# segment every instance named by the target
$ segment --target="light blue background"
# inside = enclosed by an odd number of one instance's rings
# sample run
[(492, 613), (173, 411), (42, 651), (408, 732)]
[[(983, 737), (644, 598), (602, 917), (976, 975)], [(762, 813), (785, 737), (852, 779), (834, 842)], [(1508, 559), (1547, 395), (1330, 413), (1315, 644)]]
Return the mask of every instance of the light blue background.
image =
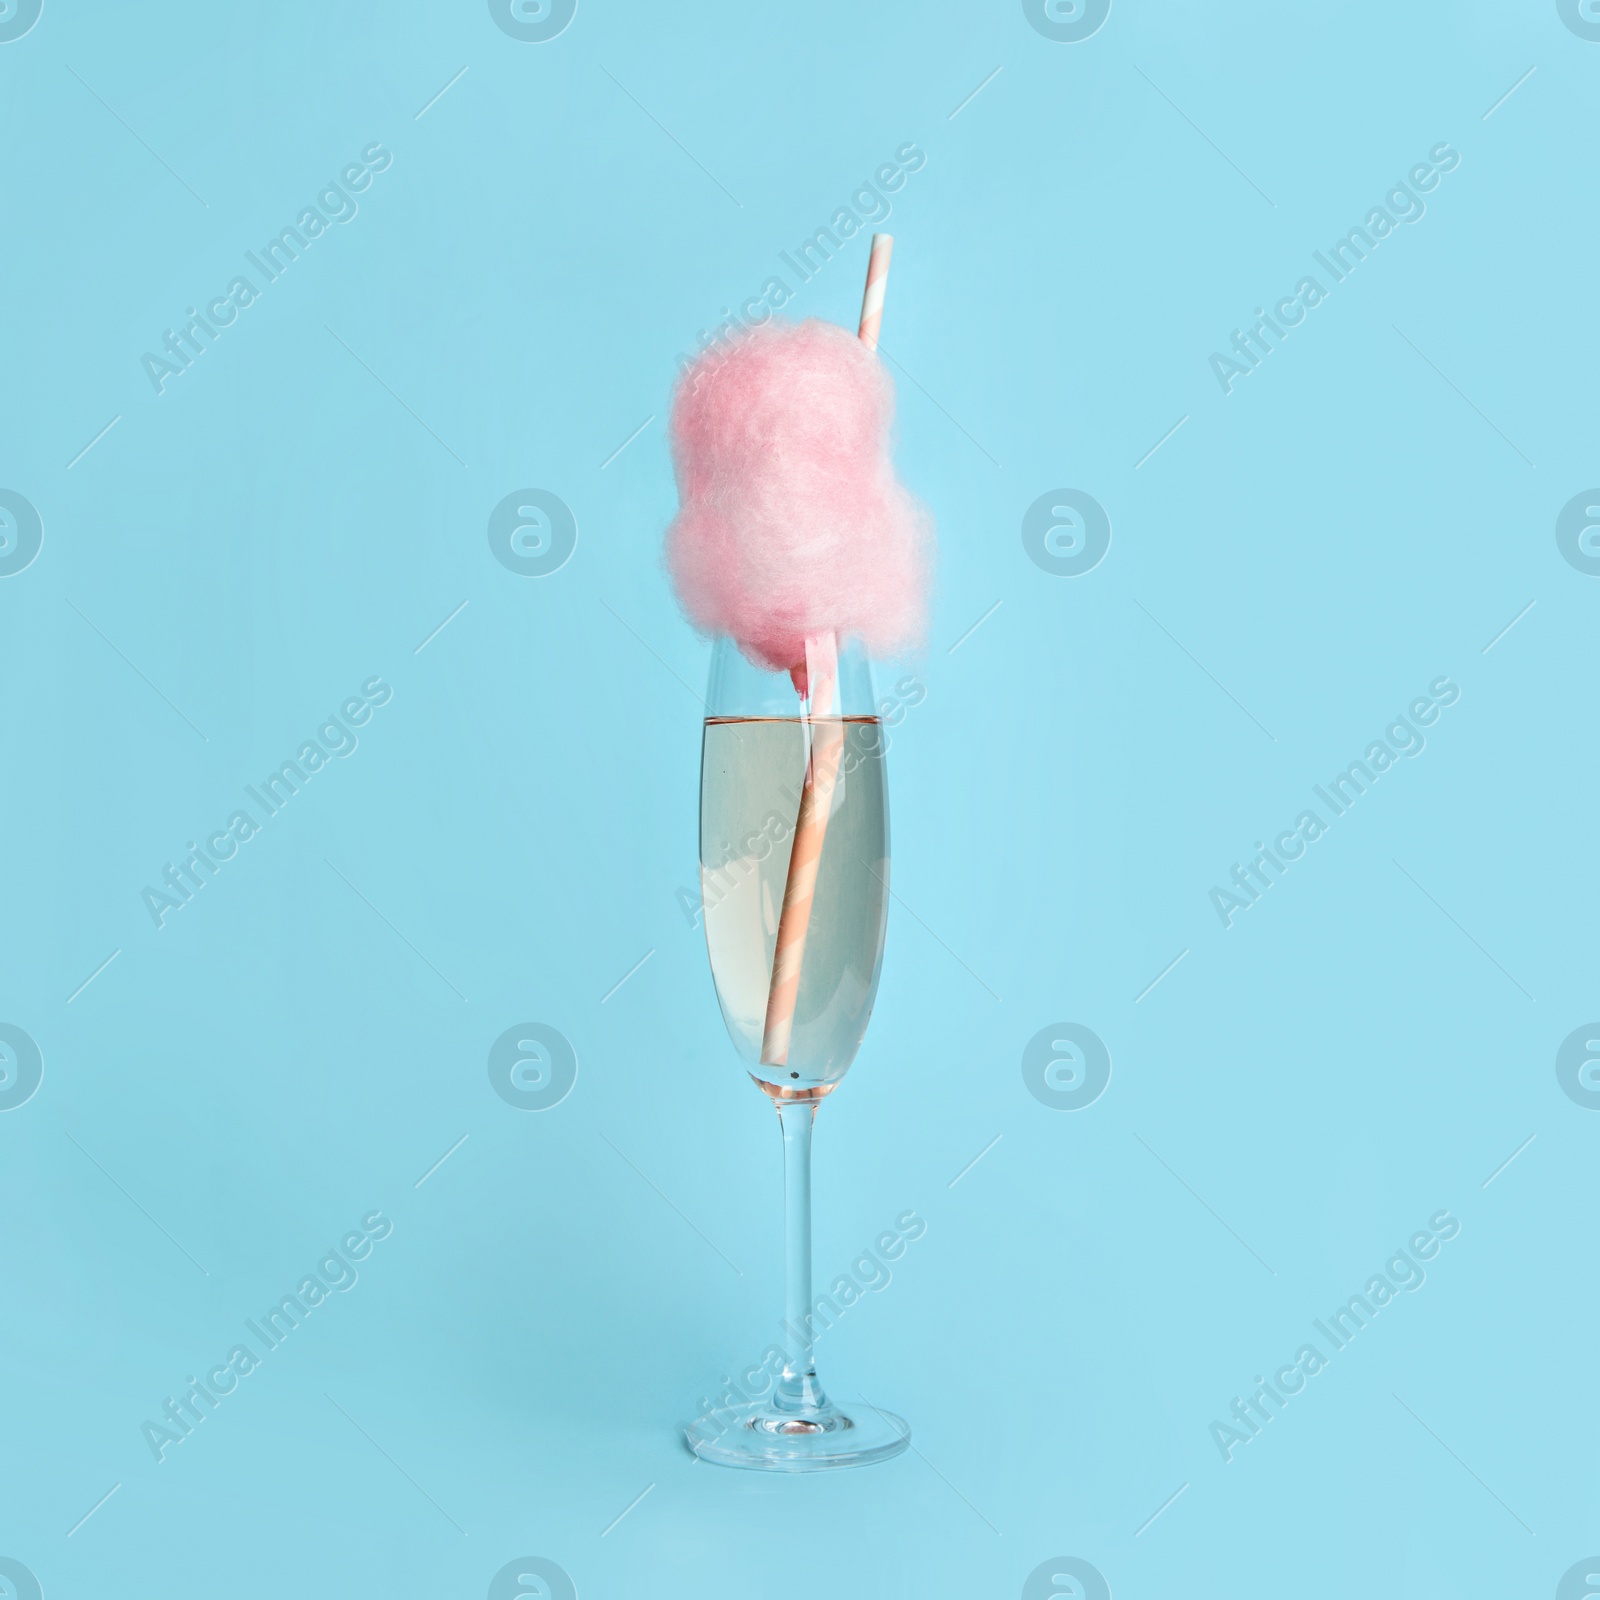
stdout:
[[(1304, 7), (1121, 0), (1085, 41), (1050, 41), (1013, 4), (582, 5), (558, 38), (519, 43), (485, 8), (46, 4), (34, 28), (1, 48), (0, 483), (38, 508), (43, 551), (0, 585), (4, 706), (3, 1007), (43, 1051), (42, 1086), (0, 1121), (4, 1273), (1, 1549), (55, 1595), (483, 1594), (506, 1562), (541, 1555), (589, 1596), (1013, 1595), (1054, 1556), (1091, 1562), (1116, 1596), (1547, 1595), (1600, 1541), (1593, 1249), (1600, 1116), (1560, 1092), (1556, 1047), (1595, 1015), (1595, 580), (1557, 552), (1558, 510), (1596, 481), (1593, 146), (1599, 50), (1547, 4)], [(868, 1472), (779, 1480), (694, 1463), (678, 1430), (718, 1381), (770, 1343), (779, 1305), (779, 1136), (722, 1034), (700, 939), (675, 897), (694, 882), (702, 643), (677, 616), (656, 555), (675, 501), (662, 428), (676, 359), (909, 140), (928, 158), (896, 195), (884, 348), (898, 369), (901, 473), (938, 516), (942, 569), (921, 702), (893, 735), (896, 896), (878, 1009), (855, 1071), (818, 1122), (818, 1272), (832, 1277), (908, 1208), (928, 1231), (820, 1346), (824, 1380), (910, 1418), (916, 1451)], [(1207, 893), (1443, 673), (1462, 697), (1285, 878), (1224, 931)], [(140, 894), (374, 674), (395, 692), (338, 760), (158, 931)], [(1442, 1207), (1462, 1223), (1426, 1274), (1227, 1464), (1207, 1430)], [(158, 1465), (140, 1428), (375, 1207), (395, 1226), (338, 1293)], [(158, 397), (140, 359), (375, 140), (394, 157), (338, 225)], [(1207, 360), (1444, 140), (1461, 164), (1286, 343), (1224, 396)], [(1026, 1041), (1061, 1020), (1094, 1030), (1112, 1053), (1110, 1087), (1084, 1111), (1050, 1110), (1022, 1081)], [(1023, 512), (1061, 486), (1094, 496), (1112, 520), (1110, 553), (1083, 577), (1050, 576), (1023, 551)], [(560, 1106), (530, 1114), (493, 1093), (488, 1047), (527, 1020), (570, 1038), (580, 1072)], [(578, 548), (554, 575), (519, 577), (489, 551), (490, 509), (533, 485), (573, 508)], [(799, 292), (792, 311), (854, 324), (866, 231)]]

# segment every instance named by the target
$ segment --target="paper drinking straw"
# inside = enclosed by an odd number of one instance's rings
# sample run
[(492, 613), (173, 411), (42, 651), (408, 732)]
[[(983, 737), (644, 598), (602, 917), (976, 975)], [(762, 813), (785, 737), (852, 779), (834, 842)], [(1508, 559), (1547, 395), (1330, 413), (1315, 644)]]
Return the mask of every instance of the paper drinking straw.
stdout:
[(795, 829), (777, 934), (761, 1056), (763, 1065), (785, 1066), (791, 1044), (794, 1015), (820, 861), (844, 746), (845, 724), (833, 714), (838, 695), (837, 640), (830, 633), (806, 639), (810, 753)]
[(875, 233), (872, 237), (858, 336), (869, 349), (875, 350), (878, 343), (884, 299), (893, 243), (893, 237), (886, 233)]
[[(807, 935), (821, 857), (845, 741), (845, 724), (834, 708), (838, 695), (838, 640), (830, 633), (805, 639), (811, 749), (796, 824), (777, 935), (760, 1062), (781, 1067), (787, 1063)], [(872, 238), (858, 336), (869, 349), (876, 350), (893, 241), (891, 235), (876, 232)]]

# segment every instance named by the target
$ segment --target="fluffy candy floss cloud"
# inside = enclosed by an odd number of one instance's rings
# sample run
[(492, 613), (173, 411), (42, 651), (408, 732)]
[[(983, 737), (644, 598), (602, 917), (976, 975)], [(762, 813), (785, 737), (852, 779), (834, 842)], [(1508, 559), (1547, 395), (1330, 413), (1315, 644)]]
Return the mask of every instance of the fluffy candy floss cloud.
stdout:
[(665, 561), (683, 611), (701, 631), (731, 635), (750, 659), (772, 670), (790, 670), (805, 661), (805, 639), (828, 632), (858, 637), (869, 653), (882, 659), (913, 649), (924, 640), (934, 551), (933, 525), (927, 510), (897, 481), (889, 454), (895, 390), (880, 357), (849, 332), (829, 322), (812, 319), (798, 325), (770, 323), (706, 354), (681, 376), (673, 401), (671, 440), (681, 507), (666, 535)]

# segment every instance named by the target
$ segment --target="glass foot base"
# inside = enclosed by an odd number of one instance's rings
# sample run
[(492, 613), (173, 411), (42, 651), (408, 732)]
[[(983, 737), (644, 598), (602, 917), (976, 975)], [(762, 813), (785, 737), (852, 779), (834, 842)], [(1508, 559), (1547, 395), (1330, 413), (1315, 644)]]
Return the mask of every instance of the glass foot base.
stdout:
[(908, 1448), (910, 1425), (897, 1416), (864, 1404), (853, 1417), (830, 1404), (821, 1409), (787, 1413), (759, 1403), (710, 1411), (687, 1428), (688, 1447), (700, 1458), (719, 1465), (762, 1470), (797, 1472), (866, 1465), (892, 1458)]

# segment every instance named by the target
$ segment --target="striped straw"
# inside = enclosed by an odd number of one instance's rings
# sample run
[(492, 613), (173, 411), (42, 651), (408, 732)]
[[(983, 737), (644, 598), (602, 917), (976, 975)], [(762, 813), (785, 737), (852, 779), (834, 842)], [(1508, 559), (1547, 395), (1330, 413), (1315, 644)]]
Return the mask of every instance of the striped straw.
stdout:
[(824, 843), (845, 742), (844, 720), (833, 715), (838, 680), (837, 641), (832, 632), (806, 639), (807, 675), (810, 703), (807, 721), (811, 748), (792, 845), (777, 934), (761, 1056), (762, 1064), (781, 1066), (787, 1063), (809, 924)]
[[(766, 993), (766, 1023), (762, 1031), (762, 1066), (781, 1067), (789, 1060), (805, 947), (829, 814), (834, 808), (834, 791), (845, 749), (845, 722), (833, 712), (838, 689), (838, 640), (831, 633), (805, 638), (806, 685), (812, 701), (806, 723), (811, 735), (811, 747), (789, 859), (789, 876), (784, 884), (784, 907), (778, 915), (778, 940), (773, 950), (773, 977)], [(890, 253), (895, 243), (890, 234), (874, 234), (867, 264), (867, 289), (861, 297), (861, 341), (870, 351), (878, 348), (878, 328), (883, 325), (883, 294), (890, 278)]]
[[(811, 912), (824, 843), (845, 742), (845, 722), (833, 713), (838, 684), (837, 637), (829, 633), (805, 639), (810, 754), (797, 818), (775, 946), (760, 1062), (779, 1067), (787, 1064)], [(859, 330), (860, 340), (873, 351), (877, 346), (893, 241), (890, 234), (876, 233), (872, 239)]]
[(872, 237), (858, 336), (868, 349), (877, 350), (887, 280), (893, 244), (893, 237), (886, 233), (875, 233)]

